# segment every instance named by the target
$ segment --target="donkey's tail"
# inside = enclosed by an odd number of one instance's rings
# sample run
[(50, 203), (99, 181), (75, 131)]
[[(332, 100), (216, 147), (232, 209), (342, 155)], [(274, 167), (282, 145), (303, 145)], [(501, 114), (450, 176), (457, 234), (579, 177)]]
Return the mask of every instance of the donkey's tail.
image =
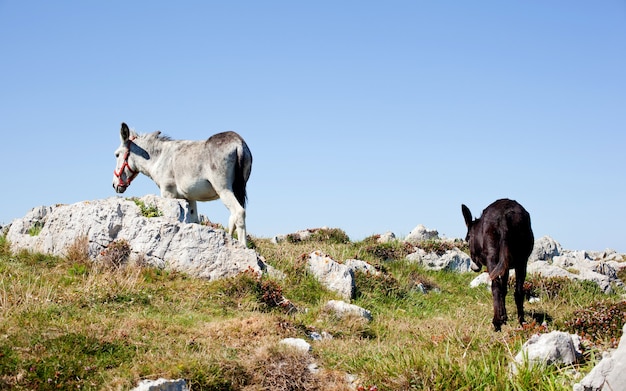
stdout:
[(248, 157), (251, 160), (251, 155), (245, 142), (241, 147), (237, 148), (237, 155), (235, 163), (235, 174), (233, 184), (233, 192), (240, 205), (245, 209), (247, 198), (247, 193), (246, 188), (247, 180), (249, 176), (251, 167), (251, 161), (248, 161)]
[(491, 270), (489, 272), (490, 279), (493, 280), (504, 275), (507, 270), (509, 269), (511, 256), (511, 250), (507, 241), (503, 238), (501, 238), (499, 244), (499, 255), (498, 262), (495, 267)]

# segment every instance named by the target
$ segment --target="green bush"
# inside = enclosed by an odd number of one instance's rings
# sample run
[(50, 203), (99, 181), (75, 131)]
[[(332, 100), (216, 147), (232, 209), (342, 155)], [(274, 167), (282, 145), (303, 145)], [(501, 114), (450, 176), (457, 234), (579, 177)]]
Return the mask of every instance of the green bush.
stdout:
[(158, 217), (164, 216), (163, 215), (161, 211), (160, 211), (156, 205), (147, 206), (143, 201), (137, 198), (131, 198), (134, 202), (140, 209), (142, 215), (147, 218)]
[(42, 229), (44, 225), (41, 221), (35, 221), (32, 226), (28, 229), (28, 234), (31, 236), (38, 236)]

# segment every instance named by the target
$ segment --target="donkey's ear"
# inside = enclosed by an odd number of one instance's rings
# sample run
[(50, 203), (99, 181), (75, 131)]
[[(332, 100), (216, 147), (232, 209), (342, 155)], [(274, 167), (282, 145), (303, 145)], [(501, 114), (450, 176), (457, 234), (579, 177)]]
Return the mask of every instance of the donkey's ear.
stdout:
[(463, 204), (462, 205), (462, 212), (465, 222), (466, 225), (469, 229), (471, 222), (472, 224), (472, 216), (471, 212), (468, 207)]
[(127, 141), (129, 139), (130, 135), (130, 131), (126, 123), (123, 122), (121, 125), (121, 129), (120, 133), (121, 139), (123, 143)]

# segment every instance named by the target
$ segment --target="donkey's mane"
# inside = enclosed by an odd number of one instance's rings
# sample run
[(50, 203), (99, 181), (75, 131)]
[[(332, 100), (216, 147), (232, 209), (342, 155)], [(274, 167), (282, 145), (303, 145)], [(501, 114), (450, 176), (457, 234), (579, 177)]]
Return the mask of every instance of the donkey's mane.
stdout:
[(173, 139), (169, 136), (162, 134), (161, 131), (157, 131), (150, 133), (139, 134), (134, 131), (131, 131), (131, 135), (135, 137), (152, 138), (153, 138), (159, 141), (173, 141)]

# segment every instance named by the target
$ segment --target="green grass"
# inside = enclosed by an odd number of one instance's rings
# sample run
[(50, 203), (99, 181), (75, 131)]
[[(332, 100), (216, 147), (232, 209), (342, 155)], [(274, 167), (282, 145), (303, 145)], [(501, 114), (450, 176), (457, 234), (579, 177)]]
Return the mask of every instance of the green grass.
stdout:
[(28, 234), (31, 236), (38, 236), (41, 231), (43, 227), (43, 225), (41, 222), (37, 221), (28, 229)]
[(160, 217), (163, 215), (156, 205), (151, 205), (149, 206), (144, 203), (141, 199), (134, 197), (130, 198), (140, 209), (142, 216), (149, 218), (154, 217)]
[[(27, 252), (12, 253), (4, 237), (0, 237), (0, 389), (31, 390), (74, 389), (132, 389), (141, 379), (186, 378), (193, 390), (348, 390), (345, 372), (358, 376), (357, 385), (385, 390), (569, 390), (576, 381), (572, 369), (585, 373), (596, 363), (602, 349), (616, 345), (615, 331), (623, 324), (625, 308), (619, 294), (603, 295), (593, 284), (529, 277), (529, 287), (542, 301), (525, 305), (529, 326), (523, 329), (511, 322), (501, 333), (493, 332), (491, 294), (486, 288), (469, 289), (469, 283), (476, 275), (427, 271), (402, 259), (411, 249), (399, 242), (379, 245), (372, 238), (352, 243), (337, 231), (309, 242), (272, 244), (268, 239), (253, 238), (257, 250), (270, 264), (284, 272), (284, 279), (264, 277), (260, 279), (247, 272), (236, 277), (212, 282), (125, 261), (126, 247), (120, 242), (110, 249), (112, 268), (86, 260), (85, 239), (80, 237), (63, 258)], [(337, 296), (323, 288), (306, 270), (306, 256), (317, 249), (339, 261), (357, 257), (376, 266), (379, 276), (356, 273), (357, 296), (353, 303), (372, 311), (373, 320), (368, 323), (358, 319), (340, 319), (323, 311), (323, 304)], [(572, 367), (522, 368), (517, 377), (510, 377), (508, 365), (532, 333), (543, 330), (539, 325), (546, 319), (549, 330), (576, 331), (589, 336), (583, 361)], [(313, 376), (305, 370), (312, 358), (279, 349), (276, 342), (285, 337), (306, 338), (311, 331), (331, 333), (334, 338), (313, 343), (312, 356), (323, 371)], [(277, 301), (284, 294), (300, 311), (290, 314)], [(506, 299), (510, 319), (515, 319), (511, 293)], [(424, 244), (435, 251), (444, 245), (429, 242)], [(426, 287), (426, 295), (416, 287)]]

